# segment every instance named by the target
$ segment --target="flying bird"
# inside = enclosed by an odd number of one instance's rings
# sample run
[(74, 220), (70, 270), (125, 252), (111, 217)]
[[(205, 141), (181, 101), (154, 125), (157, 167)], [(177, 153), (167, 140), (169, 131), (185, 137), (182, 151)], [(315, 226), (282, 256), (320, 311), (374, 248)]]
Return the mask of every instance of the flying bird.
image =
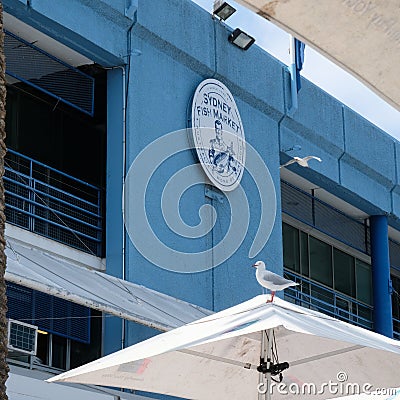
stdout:
[(261, 261), (257, 261), (253, 266), (253, 267), (257, 268), (256, 274), (256, 278), (259, 284), (264, 287), (271, 291), (271, 300), (267, 302), (272, 302), (276, 291), (281, 291), (288, 287), (298, 285), (298, 283), (294, 282), (272, 272), (266, 270), (265, 262)]
[(305, 167), (309, 167), (308, 162), (312, 159), (314, 159), (320, 162), (322, 161), (321, 158), (314, 156), (307, 156), (303, 158), (297, 157), (296, 156), (294, 157), (286, 163), (280, 166), (280, 168), (285, 167), (294, 163), (298, 163), (300, 166)]

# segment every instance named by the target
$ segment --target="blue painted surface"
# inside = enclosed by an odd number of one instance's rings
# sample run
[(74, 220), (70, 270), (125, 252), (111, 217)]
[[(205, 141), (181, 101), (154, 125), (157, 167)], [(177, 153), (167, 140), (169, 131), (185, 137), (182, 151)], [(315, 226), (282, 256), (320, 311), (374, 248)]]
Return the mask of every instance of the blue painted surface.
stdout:
[[(231, 45), (227, 40), (230, 30), (223, 24), (212, 19), (210, 14), (188, 0), (140, 0), (136, 1), (108, 0), (71, 0), (54, 6), (51, 0), (34, 1), (29, 9), (24, 2), (17, 0), (4, 0), (4, 10), (105, 66), (127, 63), (128, 46), (142, 54), (131, 57), (127, 98), (127, 167), (148, 144), (170, 132), (187, 127), (187, 111), (196, 87), (203, 79), (214, 77), (227, 85), (233, 94), (240, 110), (247, 140), (262, 156), (271, 173), (276, 189), (278, 206), (276, 223), (268, 242), (257, 258), (265, 260), (275, 272), (282, 273), (282, 249), (279, 183), (279, 165), (293, 155), (284, 151), (296, 144), (302, 146), (300, 157), (312, 154), (322, 158), (324, 162), (310, 164), (310, 168), (290, 167), (292, 171), (370, 214), (388, 213), (390, 224), (400, 229), (399, 143), (360, 117), (304, 78), (298, 96), (298, 109), (291, 118), (286, 114), (290, 101), (290, 78), (285, 66), (255, 46), (244, 52)], [(260, 293), (248, 254), (259, 218), (259, 196), (254, 182), (246, 172), (242, 184), (246, 191), (252, 212), (247, 236), (235, 254), (220, 266), (208, 271), (192, 274), (179, 274), (154, 266), (139, 253), (126, 236), (126, 279), (217, 311)], [(168, 159), (163, 169), (157, 170), (148, 188), (147, 203), (150, 222), (160, 238), (178, 250), (192, 252), (207, 249), (222, 240), (229, 223), (230, 211), (224, 202), (219, 203), (206, 196), (204, 185), (194, 186), (183, 195), (180, 204), (181, 217), (190, 225), (198, 224), (198, 211), (202, 204), (213, 204), (219, 217), (214, 231), (196, 240), (183, 239), (173, 234), (163, 220), (160, 205), (161, 190), (173, 173), (196, 162), (192, 152), (188, 151)], [(122, 166), (122, 75), (120, 70), (108, 71), (107, 237), (107, 273), (121, 277), (122, 220), (121, 215)], [(117, 320), (105, 318), (105, 352), (120, 348), (121, 328)], [(127, 329), (128, 343), (134, 343), (154, 333), (129, 323)], [(387, 270), (376, 269), (377, 287), (383, 289), (380, 279), (387, 279)]]
[[(132, 45), (141, 51), (141, 56), (132, 58), (128, 104), (128, 165), (132, 162), (138, 153), (148, 144), (162, 135), (186, 127), (186, 111), (195, 88), (202, 79), (214, 77), (228, 85), (234, 95), (240, 110), (248, 141), (261, 153), (270, 170), (279, 193), (279, 161), (288, 159), (288, 155), (278, 151), (299, 143), (302, 147), (302, 155), (313, 154), (323, 157), (324, 163), (314, 163), (310, 169), (292, 168), (299, 174), (367, 211), (387, 210), (391, 203), (391, 192), (394, 180), (393, 166), (384, 165), (385, 159), (382, 155), (395, 143), (394, 139), (386, 137), (379, 143), (381, 132), (314, 85), (305, 80), (299, 95), (299, 108), (293, 117), (285, 116), (290, 88), (285, 67), (255, 46), (245, 53), (230, 45), (227, 40), (229, 29), (224, 25), (212, 20), (208, 14), (190, 2), (157, 0), (153, 2), (138, 1), (137, 23), (132, 32)], [(251, 262), (247, 255), (258, 216), (256, 211), (251, 217), (248, 235), (236, 253), (222, 265), (209, 271), (188, 275), (180, 275), (152, 265), (130, 244), (127, 249), (128, 279), (215, 310), (226, 307), (250, 297), (259, 291), (251, 270), (245, 267)], [(180, 210), (187, 223), (196, 224), (197, 209), (204, 203), (212, 203), (222, 218), (212, 233), (201, 239), (188, 242), (175, 238), (162, 221), (157, 191), (176, 170), (195, 162), (189, 152), (169, 162), (166, 168), (167, 173), (159, 171), (150, 187), (147, 203), (159, 237), (180, 249), (191, 251), (207, 248), (222, 240), (227, 228), (229, 212), (224, 204), (205, 198), (202, 187), (191, 188), (183, 199)], [(282, 273), (282, 252), (279, 210), (277, 222), (267, 245), (258, 258), (264, 258), (276, 272)], [(257, 210), (258, 197), (251, 178), (245, 174), (242, 184), (252, 202), (253, 209)], [(361, 132), (364, 141), (372, 140), (374, 148), (357, 146)], [(130, 340), (138, 340), (134, 333), (129, 333)], [(373, 166), (366, 165), (372, 158)], [(149, 92), (153, 94), (149, 104)]]
[[(121, 68), (118, 68), (108, 71), (107, 80), (107, 168), (106, 215), (106, 263), (107, 273), (122, 279), (122, 242), (123, 234), (122, 205), (123, 147), (123, 76)], [(122, 327), (120, 318), (106, 317), (103, 324), (104, 336), (104, 354), (108, 354), (121, 348)]]
[[(303, 168), (296, 165), (290, 167), (294, 172), (331, 191), (335, 192), (335, 184), (340, 182), (340, 169), (338, 161), (344, 152), (344, 140), (342, 107), (341, 103), (308, 81), (302, 80), (302, 88), (298, 94), (298, 109), (291, 117), (285, 116), (280, 127), (281, 164), (287, 161), (294, 155), (301, 157), (312, 155), (320, 157), (323, 161), (322, 163), (310, 162), (310, 168)], [(295, 145), (300, 145), (302, 149), (295, 154), (283, 151)], [(286, 99), (290, 99), (290, 92), (285, 92)], [(290, 105), (290, 100), (285, 101)]]
[(400, 225), (399, 217), (400, 215), (400, 158), (400, 143), (397, 141), (395, 141), (394, 146), (395, 168), (396, 168), (395, 172), (396, 178), (391, 194), (392, 206), (392, 217), (396, 217), (396, 227), (398, 223)]
[[(382, 131), (326, 93), (306, 80), (299, 94), (299, 108), (292, 118), (286, 117), (281, 121), (280, 132), (281, 163), (288, 161), (293, 154), (282, 150), (293, 147), (295, 143), (302, 147), (301, 151), (296, 153), (297, 156), (316, 155), (322, 158), (323, 163), (314, 163), (307, 169), (295, 165), (288, 167), (296, 173), (369, 214), (388, 213), (391, 226), (399, 230), (399, 202), (398, 165), (399, 144), (397, 140)], [(285, 92), (286, 98), (289, 93)]]
[[(216, 42), (215, 67), (216, 73), (215, 78), (225, 82), (236, 97), (245, 102), (253, 109), (258, 109), (275, 120), (279, 120), (284, 112), (284, 86), (282, 80), (283, 72), (286, 67), (281, 63), (255, 45), (248, 50), (244, 51), (235, 46), (231, 45), (227, 40), (231, 30), (227, 28), (219, 22), (215, 21), (215, 38)], [(247, 132), (251, 130), (251, 128), (247, 128)]]
[(395, 183), (395, 170), (396, 166), (394, 154), (394, 139), (390, 137), (360, 117), (351, 110), (345, 109), (344, 117), (345, 137), (345, 154), (341, 161), (341, 185), (377, 206), (385, 212), (390, 212), (391, 206), (390, 191)]
[[(292, 122), (291, 126), (296, 134), (306, 139), (311, 143), (329, 151), (333, 150), (335, 154), (344, 147), (344, 143), (342, 123), (342, 104), (337, 100), (310, 82), (304, 79), (302, 84), (302, 88), (298, 94), (298, 109), (292, 118), (286, 118), (282, 125), (288, 125)], [(303, 150), (307, 151), (307, 147)]]
[(13, 15), (27, 24), (43, 32), (100, 64), (106, 66), (119, 65), (123, 64), (123, 58), (126, 54), (126, 30), (132, 25), (133, 21), (117, 10), (113, 6), (97, 0), (71, 0), (58, 2), (55, 8), (53, 0), (47, 0), (24, 2), (17, 0), (3, 0), (4, 11)]
[(371, 228), (371, 250), (372, 272), (373, 281), (374, 319), (374, 327), (375, 331), (389, 337), (393, 336), (392, 306), (391, 302), (389, 250), (388, 235), (388, 226), (387, 217), (383, 215), (370, 216)]
[[(168, 2), (156, 1), (152, 2), (139, 2), (138, 13), (138, 25), (133, 28), (133, 46), (141, 51), (142, 56), (132, 58), (128, 107), (128, 124), (130, 133), (128, 137), (128, 165), (132, 162), (136, 155), (148, 144), (162, 135), (187, 127), (187, 110), (196, 87), (203, 79), (214, 76), (228, 84), (239, 107), (247, 139), (262, 155), (273, 174), (275, 185), (279, 185), (278, 132), (278, 121), (283, 111), (283, 87), (281, 82), (282, 66), (255, 46), (245, 54), (231, 45), (227, 40), (229, 29), (211, 19), (209, 15), (190, 2), (174, 1)], [(128, 246), (127, 262), (129, 266), (128, 279), (208, 308), (219, 310), (259, 293), (253, 270), (249, 267), (254, 260), (249, 259), (248, 254), (259, 220), (257, 187), (246, 174), (242, 182), (254, 211), (251, 218), (249, 231), (243, 243), (234, 255), (223, 264), (211, 270), (194, 274), (176, 274), (152, 265), (138, 253), (132, 245)], [(163, 221), (159, 203), (161, 189), (174, 172), (197, 161), (190, 151), (173, 158), (163, 165), (163, 170), (156, 171), (150, 184), (147, 200), (150, 221), (154, 226), (160, 239), (179, 251), (197, 252), (209, 248), (222, 240), (228, 228), (230, 213), (227, 203), (212, 202), (218, 215), (217, 223), (213, 232), (200, 239), (186, 241), (171, 233)], [(181, 199), (180, 212), (185, 221), (191, 225), (198, 224), (198, 211), (201, 205), (210, 204), (211, 200), (204, 195), (204, 185), (198, 185), (188, 190)], [(278, 221), (270, 240), (259, 257), (267, 260), (275, 271), (282, 273), (281, 229)], [(255, 82), (242, 74), (241, 70), (256, 62), (259, 57), (263, 58), (264, 66), (259, 72), (252, 66), (251, 70), (271, 87), (267, 93)], [(194, 24), (209, 34), (199, 35), (190, 29)], [(225, 60), (235, 59), (230, 67)], [(155, 94), (149, 103), (149, 92)], [(214, 28), (217, 34), (214, 38)]]
[[(204, 12), (199, 6), (190, 1), (174, 0), (165, 1), (161, 0), (149, 1), (140, 0), (138, 5), (137, 20), (138, 25), (142, 27), (144, 31), (141, 35), (146, 35), (146, 40), (167, 53), (180, 63), (184, 63), (191, 69), (198, 70), (202, 68), (210, 74), (214, 70), (215, 56), (215, 46), (213, 21), (208, 13)], [(192, 28), (196, 25), (196, 29)]]
[[(187, 124), (187, 107), (197, 84), (203, 79), (201, 75), (176, 60), (164, 51), (170, 47), (165, 47), (158, 42), (154, 47), (153, 36), (148, 37), (146, 31), (134, 28), (133, 46), (142, 52), (141, 56), (132, 58), (130, 85), (128, 96), (128, 115), (127, 162), (128, 167), (140, 151), (147, 145), (161, 136), (173, 131), (185, 128)], [(212, 308), (210, 272), (184, 275), (163, 270), (151, 264), (138, 253), (128, 239), (127, 256), (127, 279), (144, 285), (168, 294), (172, 294), (208, 308)], [(176, 243), (178, 249), (186, 246), (187, 251), (199, 251), (206, 248), (209, 238), (198, 239), (196, 243), (173, 236), (161, 217), (160, 202), (161, 190), (171, 175), (182, 167), (193, 164), (194, 160), (192, 152), (188, 151), (169, 160), (162, 170), (158, 170), (150, 183), (147, 204), (150, 222), (160, 238), (171, 245)], [(195, 223), (199, 203), (203, 205), (204, 189), (199, 186), (189, 190), (184, 200), (183, 215), (190, 218), (187, 223)], [(160, 65), (163, 65), (163, 70), (160, 74)], [(157, 159), (149, 161), (157, 164)], [(155, 93), (149, 99), (149, 93)], [(201, 68), (200, 63), (195, 66)], [(188, 206), (192, 212), (187, 211)]]

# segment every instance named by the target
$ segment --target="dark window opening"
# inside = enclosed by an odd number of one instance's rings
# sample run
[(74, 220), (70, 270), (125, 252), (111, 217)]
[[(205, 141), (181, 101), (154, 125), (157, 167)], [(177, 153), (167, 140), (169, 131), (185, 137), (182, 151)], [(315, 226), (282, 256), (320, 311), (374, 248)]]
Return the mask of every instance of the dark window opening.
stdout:
[(7, 85), (6, 124), (7, 137), (5, 142), (9, 148), (58, 170), (97, 186), (104, 187), (105, 181), (106, 141), (106, 71), (94, 64), (80, 67), (84, 72), (95, 77), (94, 117), (87, 115), (22, 82)]
[[(64, 370), (77, 367), (101, 357), (102, 329), (102, 316), (101, 312), (58, 298), (49, 295), (23, 286), (8, 282), (7, 287), (8, 306), (7, 317), (18, 321), (35, 325), (39, 328), (38, 332), (36, 354), (33, 358), (34, 365), (44, 365)], [(10, 359), (30, 363), (29, 356), (14, 351), (9, 354)]]
[(312, 308), (333, 316), (372, 330), (372, 277), (370, 265), (343, 251), (288, 224), (283, 223), (283, 255), (285, 275), (289, 278), (301, 284), (296, 287), (285, 290), (285, 298), (303, 306)]

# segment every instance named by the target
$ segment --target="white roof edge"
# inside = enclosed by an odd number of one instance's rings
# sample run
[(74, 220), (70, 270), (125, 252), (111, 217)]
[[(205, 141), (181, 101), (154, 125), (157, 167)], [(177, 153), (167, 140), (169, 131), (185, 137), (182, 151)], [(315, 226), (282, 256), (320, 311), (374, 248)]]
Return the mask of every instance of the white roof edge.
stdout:
[(98, 271), (77, 265), (66, 258), (29, 245), (8, 237), (6, 248), (7, 264), (5, 280), (89, 307), (100, 311), (163, 331), (166, 331), (211, 314), (212, 312), (195, 305), (131, 282), (125, 281)]
[(10, 224), (6, 223), (5, 233), (6, 239), (11, 239), (25, 245), (34, 247), (41, 250), (44, 250), (55, 255), (64, 257), (69, 260), (77, 264), (88, 268), (92, 268), (101, 271), (106, 271), (106, 260), (91, 254), (89, 254), (79, 250), (45, 237)]

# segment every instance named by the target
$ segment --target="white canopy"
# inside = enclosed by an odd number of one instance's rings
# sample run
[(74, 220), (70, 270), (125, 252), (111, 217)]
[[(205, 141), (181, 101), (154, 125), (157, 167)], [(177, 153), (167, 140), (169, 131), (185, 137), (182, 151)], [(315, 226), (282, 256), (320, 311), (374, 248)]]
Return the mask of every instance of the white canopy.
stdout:
[(366, 394), (352, 395), (338, 398), (335, 400), (399, 400), (400, 398), (400, 389), (398, 388), (391, 388), (387, 390), (382, 390), (374, 391), (374, 392), (370, 394)]
[(165, 331), (210, 314), (211, 312), (199, 307), (136, 284), (113, 277), (107, 274), (76, 265), (67, 259), (8, 238), (6, 252), (7, 257), (6, 280), (15, 283), (98, 310), (161, 330)]
[(312, 47), (335, 63), (349, 72), (395, 108), (400, 111), (400, 77), (397, 70), (397, 64), (400, 57), (400, 8), (398, 0), (273, 0), (235, 0), (242, 4)]
[[(289, 362), (289, 368), (285, 371), (286, 393), (282, 393), (275, 386), (272, 399), (297, 399), (302, 398), (323, 399), (351, 394), (342, 390), (332, 394), (326, 386), (329, 382), (357, 384), (362, 391), (364, 385), (368, 385), (368, 390), (398, 386), (400, 381), (400, 343), (394, 340), (335, 319), (315, 311), (309, 310), (278, 299), (271, 303), (266, 303), (268, 296), (262, 295), (228, 309), (147, 340), (83, 366), (50, 379), (51, 382), (71, 382), (129, 388), (193, 399), (258, 399), (257, 386), (259, 381), (260, 345), (261, 332), (270, 331), (269, 339), (276, 338), (275, 353), (279, 354), (279, 362)], [(300, 390), (307, 390), (313, 384), (318, 394), (301, 396), (290, 393), (296, 386)]]

